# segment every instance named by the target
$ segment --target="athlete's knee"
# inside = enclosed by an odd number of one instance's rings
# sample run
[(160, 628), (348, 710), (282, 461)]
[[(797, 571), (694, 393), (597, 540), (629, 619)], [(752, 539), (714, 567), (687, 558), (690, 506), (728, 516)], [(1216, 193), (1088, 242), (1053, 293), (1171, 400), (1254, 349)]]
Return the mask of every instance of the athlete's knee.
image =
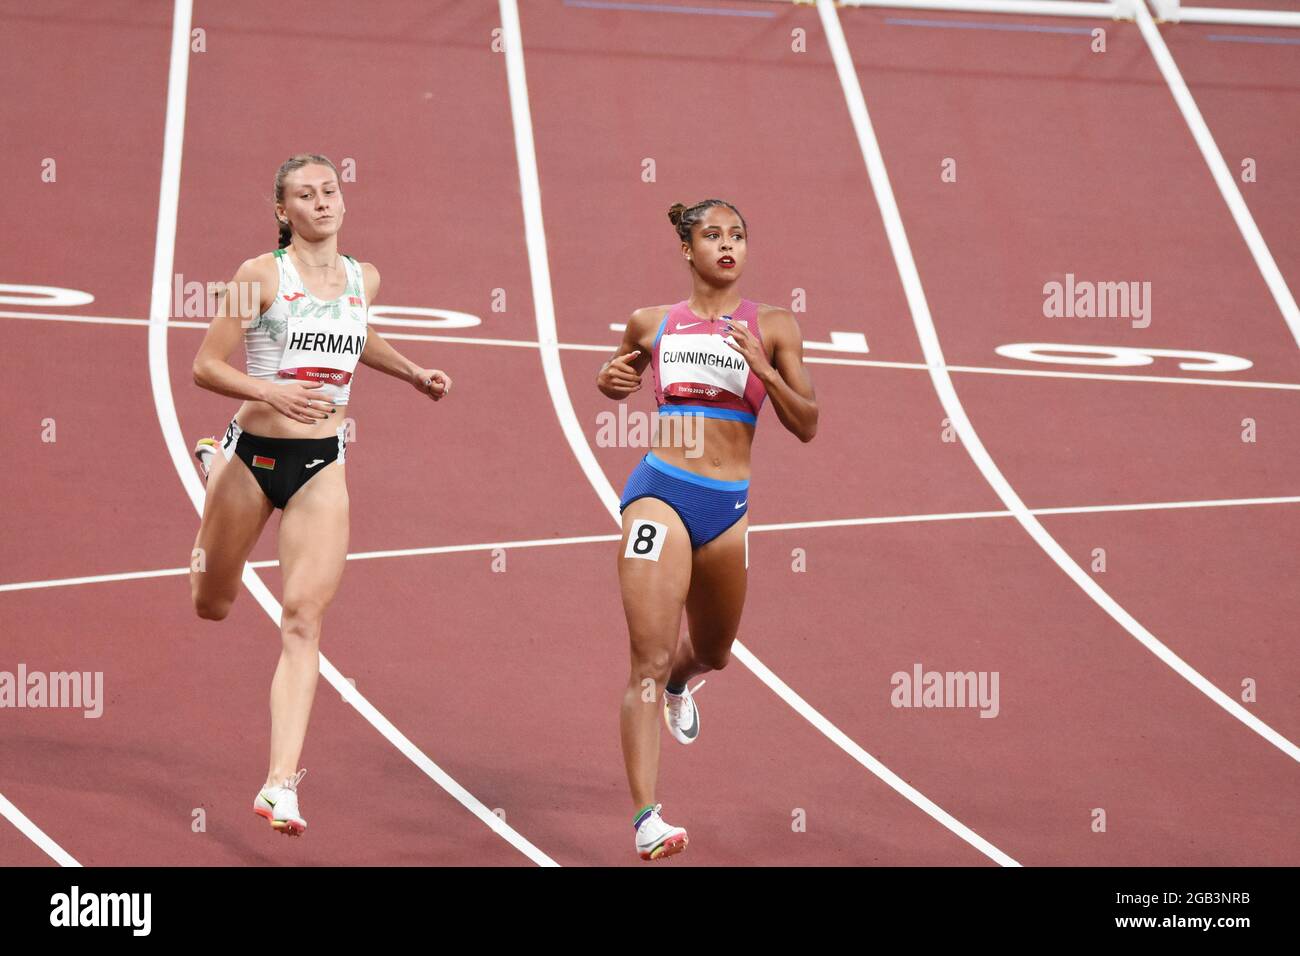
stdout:
[(231, 582), (227, 577), (212, 570), (208, 570), (202, 564), (191, 567), (189, 576), (192, 604), (199, 619), (219, 621), (227, 617), (238, 593), (238, 581)]
[(193, 597), (194, 608), (198, 617), (207, 620), (220, 621), (227, 617), (234, 600), (227, 597), (219, 597), (196, 593)]
[(659, 684), (665, 683), (669, 676), (672, 663), (672, 652), (669, 648), (657, 646), (652, 648), (632, 649), (631, 676), (633, 681), (638, 683), (648, 678)]
[(325, 602), (308, 598), (292, 598), (285, 601), (283, 606), (281, 628), (285, 639), (314, 640), (319, 637), (321, 621), (325, 611)]
[(694, 648), (694, 655), (697, 662), (711, 670), (721, 670), (727, 667), (731, 659), (730, 646), (715, 648)]
[(723, 650), (706, 656), (704, 662), (713, 670), (721, 670), (726, 668), (730, 662), (731, 658), (731, 654), (729, 650)]

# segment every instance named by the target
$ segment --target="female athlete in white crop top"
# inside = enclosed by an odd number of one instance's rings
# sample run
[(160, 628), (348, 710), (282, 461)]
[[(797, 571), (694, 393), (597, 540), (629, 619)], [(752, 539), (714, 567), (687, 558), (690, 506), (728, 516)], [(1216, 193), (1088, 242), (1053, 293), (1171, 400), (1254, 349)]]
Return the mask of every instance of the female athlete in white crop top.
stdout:
[[(357, 362), (403, 380), (436, 402), (450, 392), (451, 380), (442, 370), (419, 368), (366, 328), (367, 310), (381, 283), (376, 268), (337, 253), (337, 237), (345, 211), (335, 166), (323, 155), (299, 154), (282, 165), (275, 178), (276, 216), (280, 226), (280, 249), (246, 261), (237, 272), (210, 325), (192, 368), (198, 386), (242, 401), (219, 447), (214, 439), (201, 440), (195, 452), (207, 477), (207, 494), (190, 577), (194, 607), (201, 619), (222, 620), (237, 595), (244, 564), (272, 511), (280, 507), (279, 552), (283, 574), (282, 650), (271, 688), (270, 770), (252, 808), (282, 834), (298, 835), (307, 827), (297, 803), (298, 766), (317, 681), (322, 617), (340, 582), (348, 542), (348, 498), (343, 469), (347, 434), (343, 419)], [(247, 351), (247, 375), (227, 361), (242, 336)]]

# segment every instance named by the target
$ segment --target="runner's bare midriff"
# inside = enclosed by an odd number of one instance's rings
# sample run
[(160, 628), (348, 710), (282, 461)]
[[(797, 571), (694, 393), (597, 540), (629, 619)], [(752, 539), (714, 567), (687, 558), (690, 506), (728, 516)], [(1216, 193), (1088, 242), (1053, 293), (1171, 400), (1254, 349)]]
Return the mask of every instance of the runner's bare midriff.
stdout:
[[(673, 465), (712, 479), (727, 481), (749, 480), (751, 467), (750, 454), (755, 430), (754, 426), (740, 421), (693, 416), (661, 415), (658, 421), (658, 445), (650, 450), (659, 458)], [(672, 422), (678, 418), (692, 421)]]
[(249, 400), (243, 403), (234, 417), (244, 431), (264, 437), (313, 439), (333, 437), (346, 418), (348, 406), (316, 405), (317, 410), (329, 412), (331, 408), (334, 412), (324, 419), (311, 425), (290, 419), (265, 402)]

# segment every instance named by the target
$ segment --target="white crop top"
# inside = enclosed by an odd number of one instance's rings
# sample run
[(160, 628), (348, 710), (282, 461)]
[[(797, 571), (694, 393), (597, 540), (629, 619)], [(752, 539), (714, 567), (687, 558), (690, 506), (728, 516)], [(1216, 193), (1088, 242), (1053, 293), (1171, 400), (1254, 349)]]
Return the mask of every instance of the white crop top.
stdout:
[(349, 256), (342, 256), (348, 280), (345, 290), (337, 299), (326, 301), (315, 298), (306, 288), (292, 260), (282, 248), (274, 252), (279, 272), (279, 286), (274, 302), (244, 332), (247, 374), (258, 379), (286, 383), (297, 380), (322, 383), (319, 394), (337, 406), (348, 405), (352, 376), (367, 339), (367, 307), (361, 264)]

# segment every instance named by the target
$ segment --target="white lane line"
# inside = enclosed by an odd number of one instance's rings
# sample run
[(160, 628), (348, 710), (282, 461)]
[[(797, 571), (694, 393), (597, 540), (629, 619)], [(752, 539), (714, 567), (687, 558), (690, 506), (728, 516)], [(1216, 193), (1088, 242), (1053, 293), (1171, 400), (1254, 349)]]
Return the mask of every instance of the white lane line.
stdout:
[(1020, 867), (1020, 863), (961, 822), (894, 772), (859, 745), (791, 688), (764, 664), (737, 639), (733, 644), (733, 654), (783, 700), (846, 753), (901, 796), (980, 852), (1004, 867)]
[[(539, 343), (534, 341), (491, 338), (478, 338), (463, 336), (434, 335), (419, 333), (394, 333), (382, 328), (378, 328), (384, 339), (414, 341), (426, 341), (443, 343), (489, 345), (522, 348), (539, 348)], [(563, 349), (602, 351), (607, 349), (601, 346), (559, 345)]]
[(148, 347), (152, 389), (155, 408), (172, 462), (191, 500), (197, 502), (203, 499), (203, 489), (189, 459), (180, 430), (170, 385), (166, 347), (171, 293), (188, 79), (189, 37), (192, 20), (192, 0), (174, 0), (173, 25), (167, 93), (163, 151), (150, 304)]
[(0, 592), (6, 592), (113, 582), (138, 580), (162, 577), (188, 575), (190, 568), (167, 568), (74, 577), (9, 583), (0, 585)]
[(548, 256), (543, 221), (530, 106), (527, 91), (518, 10), (514, 0), (500, 0), (499, 7), (503, 22), (508, 87), (525, 225), (525, 234), (540, 355), (549, 396), (571, 450), (589, 481), (605, 480), (583, 432), (569, 395), (559, 352)]
[(1029, 509), (1030, 514), (1039, 515), (1091, 514), (1098, 513), (1197, 508), (1284, 504), (1300, 503), (1300, 496), (1284, 496), (1246, 499), (1210, 499), (1194, 501), (1179, 501), (1086, 506), (1053, 507)]
[[(320, 659), (320, 672), (330, 685), (394, 746), (436, 783), (507, 842), (539, 866), (558, 867), (557, 863), (510, 826), (455, 780), (397, 728), (321, 654)], [(278, 628), (280, 624), (281, 606), (252, 568), (246, 566), (243, 573), (243, 582), (253, 596), (272, 618)]]
[[(174, 466), (198, 514), (202, 516), (204, 492), (185, 445), (174, 404), (168, 367), (167, 337), (179, 189), (184, 125), (192, 0), (175, 0), (158, 224), (150, 311), (149, 344), (150, 383), (161, 428)], [(327, 682), (397, 749), (480, 820), (536, 864), (550, 866), (558, 865), (513, 829), (424, 754), (340, 674), (324, 654), (320, 654), (320, 672)], [(243, 583), (279, 628), (282, 608), (252, 568), (246, 565), (243, 574)]]
[[(443, 546), (432, 546), (350, 553), (345, 558), (349, 561), (514, 549), (537, 548), (561, 545), (615, 542), (621, 540), (621, 533), (560, 538), (536, 539)], [(750, 533), (843, 527), (934, 522), (1015, 517), (1009, 510), (933, 513), (816, 520), (750, 525)], [(1040, 508), (1029, 509), (1033, 515), (1061, 515), (1287, 504), (1300, 504), (1300, 496), (1287, 497), (1202, 500)], [(6, 592), (188, 575), (190, 568), (181, 567), (0, 584), (0, 593)], [(279, 560), (249, 561), (248, 566), (255, 569), (279, 567)]]
[(78, 867), (83, 866), (56, 842), (46, 834), (1, 793), (0, 795), (0, 815), (10, 821), (14, 826), (61, 866), (66, 867)]
[[(1138, 503), (1106, 505), (1057, 507), (1028, 509), (1029, 513), (1035, 515), (1068, 515), (1241, 506), (1285, 504), (1300, 504), (1300, 496), (1286, 497)], [(1015, 517), (1011, 510), (920, 514), (839, 519), (756, 525), (750, 527), (751, 532), (859, 526)]]
[(1029, 510), (994, 463), (967, 416), (947, 370), (937, 334), (869, 115), (865, 100), (832, 0), (816, 0), (872, 187), (936, 393), (970, 457), (1013, 516), (1056, 564), (1126, 631), (1202, 693), (1292, 759), (1300, 762), (1300, 748), (1219, 689), (1167, 647), (1125, 610), (1076, 563)]
[[(0, 318), (93, 324), (102, 324), (124, 326), (138, 326), (147, 327), (151, 322), (147, 319), (142, 319), (59, 313), (36, 313), (13, 311), (0, 311)], [(201, 326), (197, 323), (186, 323), (190, 325), (207, 328), (205, 324)], [(170, 323), (176, 326), (180, 323)]]
[[(574, 412), (560, 364), (540, 194), (540, 188), (525, 74), (522, 37), (516, 0), (499, 0), (505, 44), (508, 86), (513, 121), (535, 311), (544, 374), (557, 417), (571, 450), (593, 488), (615, 523), (621, 527), (618, 496), (596, 460)], [(861, 748), (784, 683), (737, 639), (732, 646), (736, 657), (772, 691), (865, 768), (962, 839), (1002, 865), (1020, 865), (929, 800)]]
[[(481, 551), (488, 551), (497, 549), (536, 548), (563, 545), (616, 541), (621, 540), (621, 535), (612, 534), (513, 541), (451, 546), (439, 546), (354, 553), (348, 556), (348, 560), (364, 560), (380, 558), (415, 556)], [(278, 562), (262, 562), (265, 566), (278, 565)]]
[[(448, 546), (436, 546), (349, 553), (345, 560), (354, 561), (387, 558), (483, 551), (498, 549), (532, 548), (583, 543), (618, 541), (621, 535), (596, 535), (592, 536), (505, 541)], [(187, 575), (191, 569), (183, 567), (95, 575), (67, 578), (0, 584), (0, 592), (25, 590)], [(279, 567), (279, 560), (249, 561), (247, 566), (254, 569)]]
[(1300, 310), (1246, 204), (1233, 175), (1228, 168), (1196, 103), (1144, 2), (1135, 3), (1137, 24), (1175, 101), (1252, 256), (1296, 342), (1300, 347)]
[[(1075, 372), (952, 365), (946, 367), (946, 371), (970, 374), (988, 374), (1106, 381), (1204, 385), (1228, 387), (1256, 388), (1290, 390), (1300, 390), (1300, 384), (1265, 382), (1249, 380), (1227, 380), (1133, 374)], [(918, 364), (919, 369), (928, 367)], [(815, 358), (810, 361), (823, 361)]]
[[(63, 866), (80, 866), (80, 864), (4, 797), (0, 794), (0, 813), (46, 853)], [(172, 40), (172, 62), (167, 109), (169, 133), (174, 106), (172, 96), (172, 84), (176, 77), (176, 52), (178, 41), (188, 57), (189, 29), (189, 0), (177, 0), (177, 13), (174, 17)], [(154, 280), (156, 287), (158, 278), (157, 261), (157, 249), (162, 240), (161, 207), (159, 237), (156, 243)], [(180, 12), (181, 5), (186, 7), (184, 14), (183, 35)], [(183, 112), (184, 81), (182, 77), (181, 90)], [(175, 211), (173, 206), (172, 223), (174, 237)]]
[[(960, 373), (1148, 383), (1200, 385), (1212, 386), (1300, 391), (1300, 383), (1287, 383), (1229, 379), (1213, 379), (1116, 373), (1100, 373), (955, 365), (948, 365), (947, 370)], [(395, 333), (380, 329), (385, 339), (522, 348), (540, 348), (537, 341), (412, 333)], [(0, 311), (0, 318), (7, 318), (123, 325), (149, 326), (149, 320), (122, 318), (12, 312)], [(817, 364), (926, 371), (929, 367), (925, 363), (804, 356), (805, 363)], [(584, 351), (608, 354), (618, 343), (599, 344), (559, 343), (555, 346), (562, 351)], [(207, 329), (205, 322), (171, 320), (168, 328)]]

